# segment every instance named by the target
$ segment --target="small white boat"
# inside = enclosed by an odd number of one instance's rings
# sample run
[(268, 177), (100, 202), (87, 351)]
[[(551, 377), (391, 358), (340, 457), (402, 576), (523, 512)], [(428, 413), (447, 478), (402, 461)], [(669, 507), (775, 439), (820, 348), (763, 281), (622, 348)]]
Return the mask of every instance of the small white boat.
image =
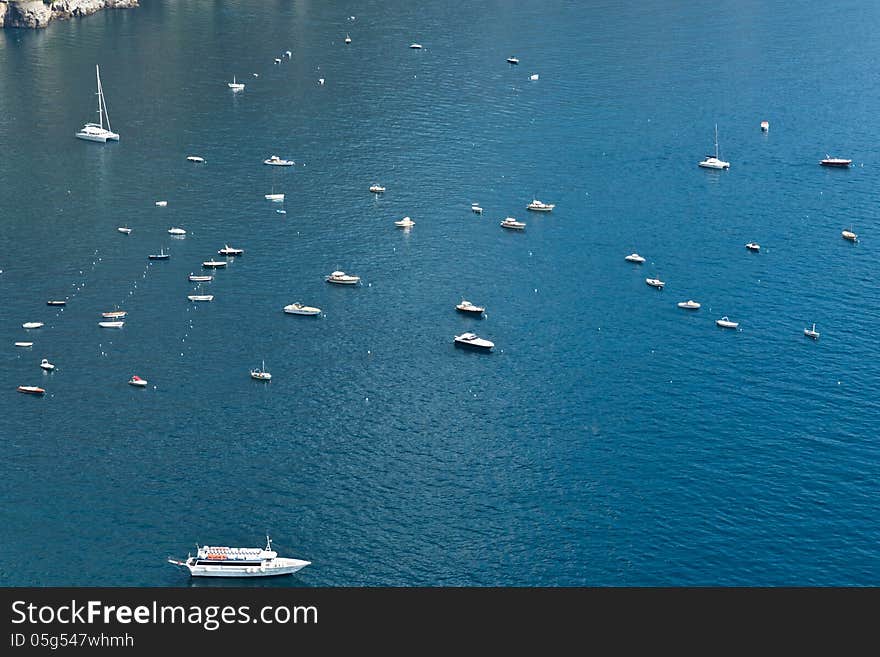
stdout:
[(348, 35), (347, 35), (344, 41), (346, 44), (350, 44), (352, 41), (351, 37)]
[(157, 254), (148, 254), (148, 259), (153, 260), (166, 260), (170, 258), (170, 254), (164, 253), (164, 248), (160, 248), (160, 252)]
[(292, 56), (292, 51), (288, 50), (285, 51), (285, 55), (289, 60)]
[(532, 81), (537, 81), (539, 78), (539, 74), (531, 74), (529, 79)]
[(34, 343), (33, 342), (23, 341), (18, 341), (14, 343), (14, 346), (19, 347), (25, 348), (32, 347)]
[(280, 59), (282, 58), (274, 58), (274, 63), (276, 64), (280, 64), (282, 60)]
[(825, 166), (832, 167), (847, 168), (852, 164), (852, 160), (850, 159), (831, 157), (826, 154), (826, 158), (820, 161), (820, 165)]
[(857, 234), (852, 231), (852, 228), (847, 230), (843, 230), (841, 234), (844, 239), (855, 242), (857, 239)]
[(185, 560), (167, 559), (173, 565), (186, 568), (192, 577), (260, 577), (290, 575), (311, 564), (311, 562), (294, 558), (280, 557), (271, 548), (271, 542), (268, 536), (265, 549), (251, 548), (204, 546), (197, 546), (197, 555), (191, 555)]
[(476, 214), (482, 214), (483, 212), (483, 208), (477, 203), (472, 203), (471, 208), (472, 212)]
[(187, 297), (190, 301), (197, 302), (209, 302), (213, 300), (213, 295), (190, 295)]
[(319, 85), (324, 85), (325, 81), (325, 79), (323, 78), (319, 78), (318, 81)]
[(188, 277), (189, 282), (208, 282), (213, 280), (213, 275), (196, 275), (192, 272)]
[(679, 308), (695, 310), (700, 308), (701, 304), (693, 300), (686, 300), (688, 301), (679, 302), (677, 305)]
[(65, 301), (67, 300), (49, 300), (45, 303), (50, 306), (65, 306), (67, 302)]
[(377, 184), (374, 184), (370, 186), (369, 191), (373, 193), (384, 193), (386, 190), (386, 188)]
[(265, 364), (263, 360), (261, 368), (255, 368), (250, 371), (251, 378), (258, 380), (267, 381), (271, 380), (272, 376), (269, 372), (265, 370)]
[(288, 314), (315, 316), (320, 314), (321, 310), (320, 308), (307, 306), (299, 302), (297, 302), (284, 306), (283, 311)]
[(749, 242), (744, 246), (748, 249), (756, 252), (760, 251), (760, 246), (758, 243), (754, 242)]
[(206, 160), (203, 157), (199, 156), (189, 155), (186, 159), (191, 162), (198, 163), (205, 163)]
[(224, 248), (218, 250), (218, 254), (229, 256), (237, 256), (242, 255), (244, 250), (240, 248), (234, 248), (224, 244)]
[(168, 202), (166, 201), (157, 201), (156, 200), (155, 205), (159, 207), (163, 207), (167, 206)]
[(413, 43), (408, 46), (412, 49), (422, 49), (423, 46), (421, 44), (417, 43)]
[(492, 341), (478, 337), (475, 333), (467, 332), (454, 337), (454, 341), (455, 345), (483, 350), (490, 350), (495, 346)]
[(274, 202), (283, 202), (285, 195), (282, 193), (273, 193), (264, 195), (266, 200)]
[(126, 234), (130, 234), (132, 231), (132, 229), (128, 227), (118, 227), (117, 230), (122, 233)]
[(769, 122), (765, 120), (766, 121), (761, 121), (760, 126), (762, 132), (768, 132), (769, 130)]
[(128, 384), (137, 387), (145, 387), (148, 385), (148, 381), (142, 378), (137, 375), (134, 375), (129, 379)]
[(40, 367), (43, 369), (47, 371), (51, 371), (55, 369), (55, 365), (48, 361), (48, 359), (44, 358), (41, 360)]
[(526, 206), (527, 210), (535, 211), (539, 211), (548, 212), (552, 211), (556, 204), (550, 204), (544, 203), (537, 199), (535, 199)]
[(43, 388), (36, 386), (29, 386), (21, 385), (17, 387), (17, 391), (28, 394), (32, 394), (41, 395), (45, 394), (45, 390)]
[(263, 161), (264, 165), (283, 166), (292, 166), (296, 163), (294, 161), (281, 158), (276, 155), (272, 155)]
[(664, 288), (665, 282), (657, 278), (646, 278), (645, 281), (647, 285), (660, 289)]
[(703, 160), (698, 163), (698, 166), (705, 168), (716, 169), (729, 169), (731, 163), (720, 159), (719, 154), (717, 130), (717, 123), (715, 129), (715, 155), (707, 155)]
[(636, 253), (633, 253), (625, 256), (625, 260), (632, 262), (639, 263), (645, 263), (645, 258)]
[(804, 328), (804, 335), (813, 339), (818, 339), (820, 334), (815, 329), (817, 324), (813, 323), (812, 328), (808, 329), (809, 328)]
[(346, 274), (345, 272), (337, 270), (328, 275), (325, 280), (330, 283), (352, 285), (356, 284), (360, 281), (360, 277)]
[(201, 265), (205, 268), (222, 268), (226, 267), (228, 263), (225, 261), (221, 261), (211, 260), (209, 261), (204, 261)]
[(500, 224), (501, 227), (514, 230), (522, 230), (526, 227), (526, 223), (518, 221), (514, 218), (510, 217), (506, 217)]
[(410, 217), (407, 216), (393, 223), (398, 227), (408, 228), (413, 227), (415, 223)]
[(186, 230), (183, 229), (178, 227), (173, 227), (167, 230), (168, 234), (179, 236), (187, 235), (186, 234)]
[(101, 313), (101, 316), (106, 319), (121, 319), (127, 316), (127, 311), (118, 310), (114, 311), (110, 311)]
[(511, 64), (519, 64), (519, 60), (517, 57), (511, 56), (512, 57), (508, 57), (506, 61)]
[(22, 324), (22, 327), (26, 329), (35, 329), (40, 328), (44, 326), (44, 322), (26, 322)]
[(457, 311), (469, 314), (478, 315), (482, 315), (485, 311), (485, 307), (475, 305), (467, 300), (463, 299), (460, 303), (455, 306)]
[(227, 83), (229, 88), (235, 91), (240, 91), (245, 89), (245, 83), (238, 83), (236, 79), (235, 74), (232, 82)]
[(738, 328), (739, 323), (729, 320), (728, 316), (724, 316), (720, 319), (716, 320), (716, 325), (723, 328), (734, 328), (732, 329)]
[(100, 327), (107, 328), (122, 328), (124, 325), (124, 321), (103, 321), (98, 323)]

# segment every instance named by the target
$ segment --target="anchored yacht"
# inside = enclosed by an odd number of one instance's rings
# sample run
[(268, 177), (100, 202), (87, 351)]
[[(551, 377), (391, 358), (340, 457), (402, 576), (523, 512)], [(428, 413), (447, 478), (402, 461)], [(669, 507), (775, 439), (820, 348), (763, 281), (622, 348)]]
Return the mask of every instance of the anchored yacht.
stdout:
[(278, 556), (276, 551), (271, 548), (271, 540), (267, 535), (267, 545), (263, 548), (250, 548), (207, 546), (197, 546), (197, 556), (188, 555), (187, 560), (179, 560), (168, 558), (168, 562), (188, 569), (191, 576), (216, 577), (257, 577), (292, 574), (309, 565), (310, 561)]

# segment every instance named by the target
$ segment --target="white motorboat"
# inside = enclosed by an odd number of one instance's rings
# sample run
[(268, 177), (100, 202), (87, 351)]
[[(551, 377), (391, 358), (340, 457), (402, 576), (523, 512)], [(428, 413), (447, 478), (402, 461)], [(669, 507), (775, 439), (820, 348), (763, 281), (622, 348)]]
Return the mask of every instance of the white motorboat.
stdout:
[(556, 204), (550, 204), (544, 203), (538, 199), (534, 199), (525, 207), (529, 210), (534, 211), (539, 211), (548, 212), (552, 211)]
[(698, 163), (698, 166), (705, 168), (716, 169), (727, 169), (730, 167), (730, 163), (720, 159), (719, 152), (717, 130), (717, 123), (715, 129), (715, 155), (707, 155), (703, 160)]
[[(105, 143), (109, 140), (114, 141), (119, 141), (119, 134), (112, 132), (110, 127), (110, 123), (103, 91), (101, 83), (98, 64), (96, 67), (97, 90), (98, 102), (99, 124), (87, 123), (74, 135), (78, 138), (90, 141)], [(106, 121), (106, 128), (103, 126)]]
[(26, 322), (22, 324), (22, 327), (26, 329), (35, 329), (40, 328), (44, 326), (44, 322)]
[(276, 64), (280, 64), (282, 60), (280, 59), (282, 58), (274, 58), (274, 63)]
[(45, 394), (45, 390), (43, 388), (36, 386), (29, 386), (21, 385), (17, 387), (17, 391), (28, 394), (42, 395)]
[(846, 168), (852, 164), (852, 160), (850, 159), (831, 157), (827, 153), (825, 158), (820, 161), (820, 165), (825, 166), (831, 167)]
[(376, 184), (374, 184), (370, 186), (369, 191), (373, 193), (383, 193), (386, 191), (386, 187)]
[(470, 332), (466, 332), (454, 337), (454, 342), (456, 346), (466, 347), (483, 350), (491, 350), (495, 346), (492, 341), (478, 337), (475, 333)]
[(760, 251), (760, 246), (758, 243), (754, 242), (750, 242), (745, 245), (746, 249), (756, 252)]
[(701, 304), (693, 300), (686, 300), (688, 301), (678, 302), (677, 307), (685, 309), (690, 309), (695, 310), (700, 308)]
[(483, 208), (477, 203), (472, 203), (471, 207), (471, 211), (475, 213), (476, 214), (482, 214), (483, 212)]
[(161, 201), (156, 201), (155, 204), (156, 206), (161, 207), (166, 207), (168, 203), (168, 202), (163, 200)]
[(522, 230), (526, 227), (526, 223), (518, 221), (512, 217), (507, 217), (500, 223), (501, 227), (510, 229), (515, 230)]
[(52, 371), (55, 369), (55, 365), (48, 361), (48, 359), (44, 358), (41, 360), (40, 367), (44, 370), (48, 371)]
[(271, 541), (267, 535), (267, 544), (265, 548), (250, 548), (197, 546), (197, 556), (188, 556), (186, 560), (167, 559), (169, 563), (186, 568), (192, 577), (256, 577), (286, 575), (292, 574), (311, 564), (311, 562), (293, 558), (279, 557), (271, 547)]
[(264, 195), (265, 199), (274, 202), (283, 202), (285, 195), (282, 193), (273, 193)]
[(271, 380), (272, 376), (265, 368), (264, 360), (260, 368), (255, 368), (250, 371), (250, 376), (254, 379), (263, 381), (267, 381)]
[(319, 85), (324, 85), (325, 82), (325, 78), (319, 78), (318, 81)]
[(183, 229), (178, 227), (173, 227), (167, 230), (168, 234), (174, 235), (177, 236), (183, 236), (187, 234), (186, 230)]
[(660, 289), (664, 288), (665, 282), (657, 278), (646, 278), (645, 281), (647, 285)]
[(126, 234), (130, 234), (132, 231), (132, 229), (128, 227), (118, 227), (117, 230), (122, 233)]
[(204, 261), (201, 265), (205, 268), (222, 268), (226, 267), (228, 263), (225, 261), (208, 260), (210, 261)]
[(352, 41), (351, 37), (348, 35), (347, 35), (344, 41), (346, 44), (350, 44)]
[(529, 79), (532, 81), (537, 81), (539, 78), (539, 74), (531, 74)]
[(288, 50), (286, 52), (285, 50), (285, 55), (289, 60), (292, 56), (292, 51)]
[(283, 166), (292, 166), (296, 163), (294, 161), (281, 158), (276, 155), (272, 155), (263, 161), (264, 165)]
[(117, 310), (115, 311), (102, 312), (101, 316), (106, 319), (121, 319), (127, 317), (127, 311)]
[(98, 323), (100, 327), (107, 328), (122, 328), (124, 325), (124, 321), (103, 321)]
[(188, 300), (195, 302), (209, 302), (213, 300), (213, 295), (188, 295)]
[(485, 307), (475, 305), (467, 300), (463, 299), (460, 303), (456, 305), (456, 310), (465, 313), (475, 315), (482, 315), (485, 311)]
[(769, 122), (765, 120), (766, 121), (761, 121), (760, 126), (762, 132), (768, 132), (769, 130)]
[(632, 254), (625, 256), (625, 260), (632, 262), (638, 263), (640, 264), (645, 262), (645, 258), (636, 253), (632, 253)]
[(857, 239), (857, 234), (853, 232), (852, 227), (847, 230), (843, 230), (841, 234), (844, 239), (855, 242)]
[(170, 258), (170, 254), (166, 254), (164, 251), (164, 248), (160, 248), (160, 252), (156, 254), (148, 254), (148, 259), (153, 260), (166, 260)]
[(328, 275), (325, 280), (330, 283), (353, 285), (359, 283), (361, 277), (346, 274), (345, 272), (337, 270)]
[(45, 303), (50, 306), (65, 306), (67, 302), (65, 301), (67, 300), (49, 300)]
[(316, 316), (321, 313), (321, 309), (316, 307), (306, 306), (299, 302), (296, 302), (285, 306), (284, 305), (283, 312), (290, 314), (312, 316)]
[(413, 227), (415, 223), (410, 217), (406, 216), (400, 220), (393, 222), (397, 227), (408, 228)]
[(191, 162), (196, 163), (205, 163), (206, 161), (204, 157), (191, 155), (186, 157), (186, 159)]
[(235, 74), (232, 82), (228, 83), (228, 87), (234, 91), (239, 91), (244, 90), (246, 84), (242, 83), (238, 83), (236, 79)]
[(148, 381), (142, 378), (137, 375), (134, 375), (129, 379), (128, 384), (137, 387), (145, 387), (148, 385)]
[(237, 256), (242, 255), (244, 250), (240, 248), (231, 247), (225, 244), (224, 247), (218, 250), (218, 254), (228, 256)]
[(739, 324), (730, 320), (728, 316), (724, 316), (720, 319), (716, 320), (716, 325), (723, 328), (734, 328), (732, 329), (738, 328)]
[(816, 331), (816, 323), (812, 323), (812, 328), (804, 328), (804, 335), (813, 339), (819, 339), (820, 333)]
[(413, 43), (408, 46), (412, 49), (422, 49), (423, 47), (421, 44), (417, 43)]
[(517, 57), (511, 56), (512, 57), (508, 57), (506, 61), (511, 64), (519, 64), (519, 60)]
[(32, 347), (34, 343), (33, 342), (25, 341), (18, 341), (14, 343), (14, 346), (18, 347), (27, 348)]
[(187, 279), (191, 282), (208, 282), (213, 280), (213, 275), (197, 275), (191, 272)]

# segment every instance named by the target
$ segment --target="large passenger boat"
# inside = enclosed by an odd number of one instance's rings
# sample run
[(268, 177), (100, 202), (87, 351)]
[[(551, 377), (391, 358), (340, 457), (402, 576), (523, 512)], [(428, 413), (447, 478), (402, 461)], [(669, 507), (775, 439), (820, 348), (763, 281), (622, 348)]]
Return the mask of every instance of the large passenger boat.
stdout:
[(183, 561), (169, 558), (168, 563), (187, 568), (192, 576), (215, 577), (258, 577), (293, 574), (312, 562), (293, 558), (278, 557), (277, 552), (271, 549), (271, 540), (268, 536), (265, 548), (248, 548), (209, 546), (197, 546), (197, 556), (190, 555)]

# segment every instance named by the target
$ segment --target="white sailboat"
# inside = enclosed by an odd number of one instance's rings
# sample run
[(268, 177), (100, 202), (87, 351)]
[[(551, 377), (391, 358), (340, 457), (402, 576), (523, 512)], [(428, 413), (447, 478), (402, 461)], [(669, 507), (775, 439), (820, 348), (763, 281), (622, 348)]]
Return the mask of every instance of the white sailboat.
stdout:
[[(108, 140), (119, 141), (119, 134), (112, 132), (99, 73), (99, 66), (96, 64), (98, 106), (99, 123), (86, 123), (81, 130), (75, 133), (76, 137), (81, 139), (104, 143)], [(106, 128), (104, 125), (106, 120)]]
[(729, 169), (731, 163), (720, 159), (719, 153), (718, 138), (717, 123), (715, 126), (715, 155), (708, 155), (697, 164), (702, 168), (719, 169)]
[(235, 91), (242, 91), (245, 87), (245, 83), (238, 83), (234, 74), (232, 83), (227, 83), (229, 88)]

